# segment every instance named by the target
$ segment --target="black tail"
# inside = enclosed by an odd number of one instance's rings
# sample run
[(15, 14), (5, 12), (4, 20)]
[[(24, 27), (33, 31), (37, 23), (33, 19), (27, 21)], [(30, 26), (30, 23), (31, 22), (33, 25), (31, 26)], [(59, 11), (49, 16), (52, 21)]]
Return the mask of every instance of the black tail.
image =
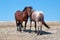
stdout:
[(44, 26), (48, 28), (49, 30), (50, 27), (44, 22), (43, 21)]
[(40, 17), (43, 25), (49, 29), (50, 27), (45, 23), (44, 19), (44, 15), (40, 13)]

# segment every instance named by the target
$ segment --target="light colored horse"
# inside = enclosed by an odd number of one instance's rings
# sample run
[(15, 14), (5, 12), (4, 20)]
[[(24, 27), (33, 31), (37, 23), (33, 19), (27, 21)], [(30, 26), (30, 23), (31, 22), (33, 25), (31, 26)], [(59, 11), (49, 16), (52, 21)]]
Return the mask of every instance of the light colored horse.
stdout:
[(37, 31), (37, 35), (39, 35), (39, 26), (40, 28), (40, 34), (43, 34), (41, 33), (42, 29), (42, 24), (43, 24), (48, 28), (50, 27), (44, 22), (44, 18), (43, 11), (34, 11), (31, 13), (30, 20), (30, 33), (31, 31), (32, 21), (36, 22), (35, 23), (35, 31)]

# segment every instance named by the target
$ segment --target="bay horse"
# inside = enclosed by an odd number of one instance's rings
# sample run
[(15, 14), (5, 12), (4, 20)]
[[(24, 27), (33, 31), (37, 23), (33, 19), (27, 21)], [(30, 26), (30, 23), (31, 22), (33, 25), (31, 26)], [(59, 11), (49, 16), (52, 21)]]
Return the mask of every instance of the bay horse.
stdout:
[[(30, 14), (30, 32), (31, 34), (31, 29), (32, 23), (31, 22), (34, 21), (35, 23), (35, 33), (36, 31), (38, 36), (40, 31), (40, 35), (42, 35), (42, 24), (46, 26), (47, 28), (51, 28), (45, 23), (44, 18), (43, 11), (32, 11), (31, 16)], [(40, 30), (39, 32), (39, 28), (40, 26)]]
[[(23, 11), (17, 10), (15, 14), (15, 19), (17, 28), (17, 32), (19, 30), (21, 33), (21, 27), (23, 27), (22, 23), (24, 22), (22, 21), (25, 21), (25, 25), (24, 30), (26, 30), (26, 26), (28, 18), (29, 14), (30, 15), (32, 7), (28, 6), (30, 7), (25, 7)], [(18, 30), (18, 28), (19, 28), (19, 29)]]

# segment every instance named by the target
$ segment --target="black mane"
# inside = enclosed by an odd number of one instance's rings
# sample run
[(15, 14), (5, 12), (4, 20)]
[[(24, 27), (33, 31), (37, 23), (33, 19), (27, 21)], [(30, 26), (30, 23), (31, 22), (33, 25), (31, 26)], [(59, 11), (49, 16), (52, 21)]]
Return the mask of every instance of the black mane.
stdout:
[(24, 11), (28, 8), (26, 6), (23, 11)]
[(32, 9), (32, 7), (28, 6), (30, 7), (25, 7), (23, 11), (24, 11), (28, 8)]

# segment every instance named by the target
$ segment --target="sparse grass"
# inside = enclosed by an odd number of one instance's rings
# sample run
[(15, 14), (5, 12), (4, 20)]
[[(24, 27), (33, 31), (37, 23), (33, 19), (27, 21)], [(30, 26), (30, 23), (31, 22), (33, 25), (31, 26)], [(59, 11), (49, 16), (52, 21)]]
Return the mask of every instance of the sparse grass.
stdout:
[(50, 26), (60, 26), (60, 22), (45, 22)]
[[(43, 30), (42, 34), (43, 32), (43, 35), (36, 35), (38, 34), (34, 32), (30, 33), (29, 32), (29, 31), (24, 32), (26, 31), (20, 32), (15, 29), (17, 29), (15, 25), (16, 25), (15, 22), (0, 22), (0, 40), (60, 40), (60, 22), (45, 22), (52, 28), (48, 29), (43, 26), (42, 30)], [(27, 29), (25, 30), (29, 30), (29, 23), (27, 23)], [(33, 23), (32, 27), (32, 31), (34, 31), (34, 26), (33, 28), (34, 24), (33, 22), (32, 25)], [(23, 25), (24, 25), (24, 24), (23, 23)], [(50, 33), (51, 33), (51, 34), (50, 35)]]
[[(0, 20), (0, 27), (3, 26), (12, 26), (10, 27), (15, 26), (16, 26), (16, 23), (14, 21), (8, 22), (10, 21), (3, 21), (1, 22)], [(60, 26), (60, 22), (46, 22), (47, 25), (52, 26)], [(29, 26), (30, 23), (28, 21), (27, 25)], [(34, 25), (34, 23), (31, 24)], [(24, 26), (24, 23), (23, 24)]]

